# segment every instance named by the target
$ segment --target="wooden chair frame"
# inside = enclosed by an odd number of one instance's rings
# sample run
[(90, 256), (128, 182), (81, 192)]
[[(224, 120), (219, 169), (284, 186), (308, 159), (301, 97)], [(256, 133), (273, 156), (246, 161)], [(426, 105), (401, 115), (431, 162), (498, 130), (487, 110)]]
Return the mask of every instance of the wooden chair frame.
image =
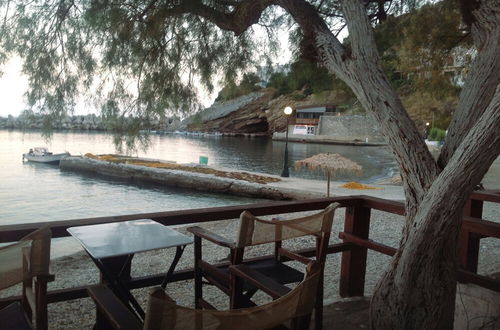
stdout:
[[(106, 285), (97, 285), (87, 288), (89, 295), (94, 301), (99, 312), (107, 322), (107, 324), (99, 324), (96, 328), (127, 329), (177, 329), (176, 324), (178, 325), (175, 310), (179, 308), (193, 312), (193, 310), (185, 307), (178, 307), (162, 288), (154, 288), (150, 296), (160, 300), (160, 304), (165, 304), (158, 309), (159, 304), (149, 305), (144, 325), (138, 319)], [(291, 297), (301, 297), (296, 302), (296, 309), (290, 310), (291, 315), (282, 315), (271, 321), (275, 324), (281, 322), (285, 319), (290, 321), (290, 330), (308, 330), (314, 304), (315, 294), (309, 294), (309, 288), (313, 288), (319, 283), (321, 267), (318, 262), (312, 261), (307, 264), (304, 278), (301, 284), (306, 285), (299, 290), (299, 286), (293, 290), (283, 286), (281, 290), (284, 296), (289, 293)], [(209, 310), (200, 312), (224, 317), (228, 320), (238, 315), (250, 320), (252, 313), (265, 311), (273, 316), (273, 308), (282, 303), (278, 301), (272, 306), (268, 304), (252, 308), (247, 308), (238, 310), (222, 311)], [(252, 276), (246, 273), (245, 265), (229, 266), (230, 271), (236, 278), (243, 277), (250, 280)], [(189, 324), (190, 328), (205, 329), (202, 316), (198, 314)], [(264, 284), (261, 288), (270, 295), (275, 294)], [(242, 324), (243, 328), (248, 329), (248, 324)], [(284, 326), (278, 326), (279, 330)], [(212, 329), (214, 324), (209, 325)], [(220, 323), (217, 328), (221, 327)]]
[(23, 269), (22, 294), (22, 305), (29, 319), (32, 320), (35, 325), (37, 330), (44, 330), (48, 329), (48, 316), (47, 307), (48, 303), (47, 298), (47, 284), (55, 280), (55, 276), (52, 274), (40, 274), (34, 275), (29, 271), (30, 267), (30, 260), (31, 250), (25, 250), (23, 254)]
[[(210, 284), (216, 286), (230, 297), (230, 308), (240, 308), (252, 306), (250, 299), (257, 289), (265, 291), (274, 299), (281, 297), (288, 291), (281, 285), (298, 281), (284, 281), (280, 283), (274, 278), (261, 274), (253, 269), (253, 265), (258, 264), (266, 259), (260, 258), (244, 259), (245, 247), (240, 247), (234, 242), (200, 227), (189, 227), (187, 230), (194, 234), (195, 306), (196, 308), (215, 309), (212, 305), (203, 298), (203, 278)], [(316, 248), (315, 259), (321, 267), (315, 307), (315, 329), (322, 329), (323, 299), (323, 279), (324, 265), (326, 258), (334, 212), (341, 204), (334, 203), (319, 213), (332, 212), (329, 227), (330, 229), (314, 235), (316, 239)], [(233, 268), (233, 276), (235, 269), (245, 269), (238, 273), (239, 278), (232, 276), (229, 272), (225, 271), (206, 262), (202, 259), (202, 239), (206, 240), (219, 246), (230, 249), (229, 265), (245, 265), (240, 268)], [(303, 256), (283, 247), (281, 241), (274, 241), (274, 261), (281, 263), (292, 260), (297, 261), (303, 264), (308, 264), (312, 259)], [(245, 282), (251, 285), (255, 289), (247, 290), (247, 294), (243, 294)]]
[(30, 330), (34, 329), (24, 310), (19, 301), (15, 301), (0, 310), (0, 330)]
[(8, 287), (22, 282), (22, 288), (21, 305), (26, 315), (37, 330), (44, 330), (48, 329), (47, 303), (47, 284), (54, 280), (54, 275), (49, 273), (50, 259), (51, 232), (49, 227), (45, 226), (36, 230), (22, 238), (18, 243), (8, 246), (21, 245), (29, 245), (22, 248), (19, 252), (19, 266), (7, 270), (7, 274), (10, 274), (10, 280), (3, 283)]

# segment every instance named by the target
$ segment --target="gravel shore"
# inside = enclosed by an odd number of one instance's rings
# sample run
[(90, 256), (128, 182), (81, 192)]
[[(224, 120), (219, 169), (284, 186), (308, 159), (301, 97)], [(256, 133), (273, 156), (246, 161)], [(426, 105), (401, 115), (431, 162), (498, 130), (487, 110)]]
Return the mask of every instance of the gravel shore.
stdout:
[[(85, 252), (81, 251), (74, 254), (58, 258), (52, 261), (52, 270), (56, 277), (56, 281), (50, 284), (50, 290), (98, 283), (99, 272)], [(90, 298), (84, 298), (71, 301), (49, 304), (49, 321), (51, 329), (91, 329), (95, 319), (95, 307)], [(397, 247), (399, 241), (404, 218), (400, 216), (372, 210), (370, 229), (370, 238), (374, 240), (390, 246)], [(173, 257), (174, 249), (166, 249), (135, 255), (132, 264), (132, 276), (148, 275), (165, 271)], [(500, 271), (500, 240), (488, 239), (482, 239), (480, 249), (479, 274), (489, 274)], [(340, 264), (340, 254), (328, 255), (325, 273), (325, 304), (331, 303), (340, 299), (338, 295), (338, 287)], [(369, 250), (366, 277), (365, 293), (368, 297), (372, 293), (376, 283), (390, 262), (390, 257)], [(193, 307), (193, 283), (191, 280), (172, 283), (167, 286), (167, 292), (181, 305)], [(232, 239), (236, 231), (238, 223), (237, 219), (199, 224), (203, 227)], [(208, 261), (219, 261), (227, 257), (228, 250), (207, 243), (203, 250), (204, 258)], [(215, 290), (205, 290), (204, 295), (219, 308), (227, 308), (227, 297)], [(343, 230), (344, 208), (336, 212), (331, 242), (339, 242), (338, 233)], [(193, 266), (193, 247), (188, 245), (177, 267), (177, 270)], [(500, 213), (500, 206), (490, 203), (485, 203), (484, 218), (496, 222)], [(132, 291), (144, 307), (150, 289), (146, 288)], [(293, 247), (300, 248), (313, 245), (313, 241), (309, 239), (298, 239), (291, 242)], [(270, 247), (255, 247), (247, 250), (247, 256), (258, 255), (266, 249), (271, 252)], [(19, 294), (20, 288), (14, 287), (0, 292), (0, 297), (4, 297)], [(295, 217), (306, 213), (285, 214), (281, 217)], [(185, 228), (176, 228), (180, 231), (186, 233)]]

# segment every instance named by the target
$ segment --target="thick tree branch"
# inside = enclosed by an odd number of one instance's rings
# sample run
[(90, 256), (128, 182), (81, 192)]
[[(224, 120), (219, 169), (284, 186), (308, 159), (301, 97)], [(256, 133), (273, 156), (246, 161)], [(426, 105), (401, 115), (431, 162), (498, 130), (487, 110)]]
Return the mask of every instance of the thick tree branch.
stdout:
[[(454, 196), (466, 200), (474, 187), (477, 186), (488, 170), (493, 162), (500, 154), (500, 116), (500, 86), (497, 86), (493, 97), (490, 103), (481, 116), (468, 133), (449, 161), (447, 165), (429, 189), (429, 195), (439, 196), (443, 196), (447, 203), (453, 204), (449, 197)], [(431, 196), (427, 196), (428, 201), (425, 204), (432, 208), (433, 203), (437, 203), (436, 199)], [(457, 191), (461, 191), (468, 189), (462, 193), (458, 194)]]
[[(455, 299), (456, 249), (463, 207), (474, 186), (480, 181), (500, 152), (500, 111), (500, 87), (498, 87), (493, 100), (458, 148), (446, 167), (439, 175), (428, 190), (418, 209), (413, 224), (406, 223), (404, 238), (384, 278), (378, 285), (372, 300), (370, 313), (372, 321), (372, 328), (379, 329), (410, 328), (449, 328), (453, 323), (453, 308)], [(425, 272), (414, 271), (425, 268)], [(393, 311), (392, 315), (387, 314), (388, 310)]]
[(326, 66), (335, 69), (335, 74), (349, 85), (365, 109), (373, 115), (387, 138), (400, 167), (406, 194), (407, 215), (412, 219), (417, 210), (417, 206), (425, 195), (426, 191), (438, 173), (437, 165), (420, 135), (415, 125), (404, 108), (398, 95), (390, 85), (381, 67), (373, 35), (372, 29), (363, 4), (359, 1), (344, 0), (342, 4), (344, 14), (348, 23), (350, 41), (352, 49), (352, 56), (339, 67), (337, 59), (331, 53), (328, 47), (331, 38), (327, 33), (318, 37), (318, 47), (321, 51)]
[(206, 19), (224, 30), (233, 31), (237, 36), (246, 31), (250, 26), (258, 22), (263, 11), (273, 4), (274, 0), (247, 0), (239, 2), (235, 5), (231, 5), (234, 9), (226, 12), (218, 10), (204, 4), (198, 0), (191, 0), (189, 1), (181, 1), (177, 4), (173, 5), (169, 4), (153, 13), (151, 19), (154, 20), (162, 19), (164, 20), (170, 17), (186, 14), (192, 14)]
[(358, 1), (347, 0), (342, 3), (346, 20), (349, 24), (350, 41), (353, 51), (352, 56), (332, 33), (313, 7), (304, 1), (284, 0), (277, 0), (276, 3), (285, 9), (301, 27), (305, 38), (312, 41), (320, 60), (326, 68), (349, 85), (366, 110), (372, 114), (381, 127), (399, 163), (405, 185), (407, 212), (411, 220), (415, 214), (418, 205), (424, 196), (426, 191), (438, 173), (438, 167), (420, 135), (414, 123), (409, 117), (398, 96), (389, 83), (381, 67), (373, 35), (373, 31), (362, 2)]
[(373, 33), (373, 29), (366, 13), (366, 9), (361, 1), (345, 0), (341, 2), (342, 8), (348, 28), (351, 48), (354, 56), (370, 62), (378, 62), (379, 56)]
[(471, 128), (481, 116), (490, 103), (495, 93), (495, 88), (500, 82), (500, 62), (497, 55), (500, 54), (500, 2), (493, 0), (486, 0), (474, 3), (473, 7), (466, 7), (471, 2), (462, 0), (462, 9), (466, 11), (464, 17), (471, 25), (471, 34), (478, 52), (471, 67), (467, 81), (461, 92), (458, 105), (450, 124), (444, 146), (439, 158), (439, 165), (444, 168), (456, 149), (464, 139)]
[(328, 35), (328, 44), (323, 44), (324, 47), (328, 47), (330, 54), (334, 55), (336, 67), (340, 70), (343, 65), (342, 63), (348, 56), (346, 49), (340, 42), (331, 32), (323, 19), (319, 14), (315, 7), (303, 0), (275, 0), (276, 4), (280, 6), (288, 12), (299, 25), (302, 31), (303, 39), (301, 46), (303, 52), (306, 57), (316, 61), (321, 61), (321, 51), (318, 47), (318, 35)]

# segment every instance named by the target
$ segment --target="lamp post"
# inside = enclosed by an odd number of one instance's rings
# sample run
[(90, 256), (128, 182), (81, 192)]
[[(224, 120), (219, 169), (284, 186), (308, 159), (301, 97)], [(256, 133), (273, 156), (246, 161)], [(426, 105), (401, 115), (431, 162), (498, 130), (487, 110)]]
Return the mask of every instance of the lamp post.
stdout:
[(281, 175), (281, 177), (289, 177), (288, 158), (288, 133), (289, 127), (288, 129), (289, 123), (289, 116), (290, 116), (292, 112), (292, 108), (288, 106), (284, 108), (284, 112), (286, 117), (286, 132), (285, 143), (284, 160), (283, 169)]

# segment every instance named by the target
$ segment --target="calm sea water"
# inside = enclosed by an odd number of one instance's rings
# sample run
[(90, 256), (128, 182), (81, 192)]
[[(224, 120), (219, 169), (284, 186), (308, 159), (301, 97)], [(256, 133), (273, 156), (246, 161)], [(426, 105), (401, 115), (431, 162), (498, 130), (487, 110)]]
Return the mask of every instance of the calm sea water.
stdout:
[[(62, 171), (56, 166), (22, 162), (22, 154), (32, 147), (47, 146), (54, 153), (67, 151), (74, 155), (89, 153), (99, 154), (115, 152), (111, 136), (103, 133), (86, 133), (64, 132), (54, 133), (50, 141), (44, 140), (39, 132), (28, 132), (0, 130), (0, 225), (6, 224), (73, 219), (90, 217), (165, 211), (193, 208), (253, 203), (259, 200), (254, 199), (198, 192), (146, 185), (142, 185)], [(283, 166), (284, 143), (273, 141), (267, 138), (217, 137), (199, 137), (172, 135), (153, 135), (150, 147), (147, 151), (139, 151), (135, 156), (139, 156), (176, 161), (180, 163), (198, 162), (199, 156), (209, 157), (209, 165), (273, 174), (279, 174)], [(392, 175), (396, 167), (395, 161), (387, 148), (375, 147), (361, 147), (290, 143), (289, 148), (290, 163), (323, 152), (336, 152), (363, 165), (364, 176), (355, 180), (367, 182)], [(296, 171), (291, 167), (291, 176), (324, 179), (323, 174), (318, 172)], [(353, 178), (345, 177), (340, 179), (348, 180)]]

